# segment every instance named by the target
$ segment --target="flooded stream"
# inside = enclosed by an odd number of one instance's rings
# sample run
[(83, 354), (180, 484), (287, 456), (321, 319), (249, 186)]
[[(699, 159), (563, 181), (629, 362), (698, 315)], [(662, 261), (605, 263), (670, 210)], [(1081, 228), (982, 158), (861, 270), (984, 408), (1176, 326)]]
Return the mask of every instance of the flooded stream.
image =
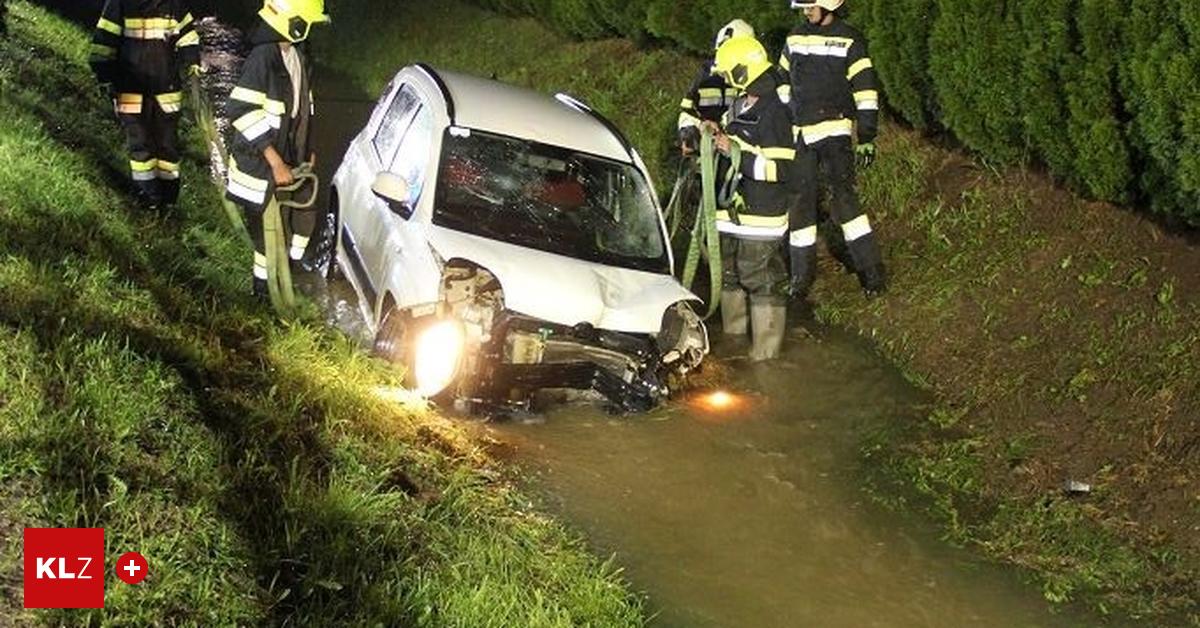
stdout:
[[(512, 445), (516, 463), (529, 472), (528, 484), (562, 520), (584, 533), (596, 551), (613, 557), (637, 590), (646, 592), (655, 626), (771, 627), (776, 626), (984, 627), (1087, 626), (1098, 622), (1049, 609), (1035, 588), (1022, 583), (1014, 572), (988, 564), (939, 541), (929, 525), (905, 519), (874, 504), (862, 489), (858, 450), (862, 433), (883, 421), (917, 420), (922, 399), (856, 339), (823, 330), (818, 336), (790, 337), (783, 360), (761, 366), (730, 358), (732, 402), (725, 409), (685, 400), (643, 416), (616, 418), (588, 406), (562, 407), (534, 420), (494, 424), (493, 435)], [(317, 91), (316, 145), (322, 178), (326, 182), (351, 139), (368, 119), (373, 99), (359, 94), (338, 74), (322, 68)], [(322, 306), (330, 323), (364, 343), (368, 335), (353, 294), (344, 283), (327, 290), (323, 281), (299, 277), (300, 286)], [(336, 92), (339, 100), (321, 98)]]
[(728, 383), (742, 405), (723, 410), (693, 400), (645, 416), (613, 420), (587, 408), (563, 408), (534, 423), (498, 425), (494, 430), (516, 446), (516, 458), (537, 475), (531, 482), (561, 517), (583, 530), (599, 551), (613, 554), (635, 586), (646, 591), (658, 626), (878, 626), (882, 627), (1037, 626), (1084, 626), (1096, 623), (1052, 613), (1033, 587), (1022, 584), (1013, 573), (981, 562), (938, 541), (927, 526), (905, 520), (873, 503), (862, 489), (857, 449), (862, 431), (885, 420), (916, 420), (920, 402), (901, 378), (854, 340), (832, 332), (821, 338), (790, 339), (783, 361), (755, 366), (733, 359), (734, 380)]

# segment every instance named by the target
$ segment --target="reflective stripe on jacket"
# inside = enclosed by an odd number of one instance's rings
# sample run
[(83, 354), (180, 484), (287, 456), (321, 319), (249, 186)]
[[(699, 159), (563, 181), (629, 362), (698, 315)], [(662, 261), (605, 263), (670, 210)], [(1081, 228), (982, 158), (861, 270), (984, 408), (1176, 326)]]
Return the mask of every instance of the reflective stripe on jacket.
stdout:
[(179, 93), (181, 85), (180, 71), (200, 62), (200, 39), (195, 27), (195, 22), (185, 0), (106, 0), (93, 34), (89, 62), (101, 83), (113, 83), (118, 92), (153, 95)]
[(858, 140), (864, 143), (873, 141), (877, 133), (879, 101), (878, 84), (865, 39), (858, 31), (839, 19), (828, 26), (802, 25), (793, 30), (780, 57), (780, 65), (788, 74), (791, 87), (790, 106), (796, 126), (796, 134), (809, 145), (830, 137), (849, 136), (856, 121)]
[(737, 221), (727, 212), (718, 213), (718, 228), (721, 232), (753, 239), (771, 239), (785, 237), (788, 226), (789, 194), (786, 182), (790, 175), (796, 151), (792, 133), (792, 122), (787, 108), (780, 100), (776, 92), (777, 80), (773, 72), (767, 72), (748, 88), (748, 93), (757, 96), (757, 102), (745, 108), (746, 97), (736, 100), (724, 126), (725, 132), (741, 149), (739, 193), (744, 205), (737, 210)]
[(230, 148), (230, 158), (227, 194), (231, 200), (252, 208), (263, 209), (268, 196), (274, 193), (273, 174), (263, 152), (272, 145), (287, 164), (294, 167), (307, 160), (310, 152), (306, 130), (313, 111), (313, 104), (308, 85), (308, 62), (301, 50), (297, 49), (304, 71), (298, 109), (294, 110), (295, 97), (290, 76), (286, 67), (280, 45), (283, 40), (276, 32), (264, 26), (259, 28), (252, 38), (253, 47), (242, 68), (242, 73), (227, 101), (226, 112), (231, 124), (227, 144)]
[(688, 126), (698, 126), (703, 121), (720, 122), (724, 114), (732, 104), (737, 95), (737, 91), (726, 84), (725, 80), (712, 74), (712, 63), (706, 61), (679, 105), (681, 110), (678, 121), (678, 128), (682, 129)]

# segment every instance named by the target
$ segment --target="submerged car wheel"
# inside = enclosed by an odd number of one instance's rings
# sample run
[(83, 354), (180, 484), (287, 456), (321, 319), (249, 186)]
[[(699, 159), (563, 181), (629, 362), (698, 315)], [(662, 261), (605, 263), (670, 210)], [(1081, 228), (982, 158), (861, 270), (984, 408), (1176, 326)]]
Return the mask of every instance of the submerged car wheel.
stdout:
[(338, 198), (335, 190), (330, 196), (329, 207), (314, 229), (314, 247), (311, 259), (311, 270), (321, 276), (327, 278), (340, 278), (340, 271), (336, 258), (338, 217), (337, 212), (337, 206)]
[(446, 319), (430, 316), (414, 320), (406, 313), (391, 307), (380, 324), (374, 342), (373, 351), (376, 356), (405, 368), (404, 385), (425, 397), (443, 400), (450, 395), (458, 378), (465, 346), (465, 336), (461, 324), (453, 319)]

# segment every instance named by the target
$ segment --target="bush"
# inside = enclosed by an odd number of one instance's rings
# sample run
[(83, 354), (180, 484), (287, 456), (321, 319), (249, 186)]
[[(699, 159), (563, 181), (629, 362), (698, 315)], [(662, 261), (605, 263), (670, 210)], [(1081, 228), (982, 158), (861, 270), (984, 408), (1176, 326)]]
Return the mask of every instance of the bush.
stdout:
[[(850, 21), (867, 34), (888, 110), (919, 129), (945, 129), (983, 157), (1002, 162), (1019, 162), (1030, 156), (1046, 164), (1051, 173), (1093, 198), (1123, 203), (1144, 202), (1156, 209), (1200, 226), (1200, 103), (1194, 96), (1200, 87), (1200, 1), (1179, 0), (849, 0)], [(751, 21), (770, 50), (779, 50), (784, 36), (800, 19), (783, 0), (630, 0), (475, 0), (488, 8), (537, 16), (559, 29), (580, 37), (626, 36), (640, 42), (648, 35), (699, 54), (710, 55), (713, 33), (736, 16)]]
[(1071, 17), (1078, 0), (1028, 0), (1021, 4), (1020, 22), (1025, 38), (1025, 49), (1021, 61), (1022, 119), (1026, 141), (1037, 156), (1047, 164), (1051, 172), (1061, 178), (1074, 181), (1075, 151), (1063, 122), (1067, 117), (1065, 81), (1075, 70), (1079, 58), (1074, 52), (1075, 43)]
[(1078, 8), (1077, 29), (1081, 37), (1079, 52), (1075, 68), (1066, 82), (1068, 117), (1067, 133), (1076, 155), (1073, 170), (1084, 191), (1094, 197), (1124, 203), (1130, 200), (1129, 190), (1133, 179), (1128, 144), (1121, 120), (1123, 114), (1119, 109), (1119, 97), (1116, 90), (1117, 52), (1112, 43), (1120, 38), (1120, 22), (1126, 3), (1115, 0), (1083, 0)]
[(1006, 162), (1015, 161), (1025, 154), (1019, 114), (1020, 85), (1019, 72), (1015, 66), (1023, 43), (1016, 18), (1005, 0), (978, 0), (971, 2), (956, 0), (937, 0), (938, 12), (929, 39), (929, 67), (935, 92), (941, 107), (942, 123), (949, 128), (968, 146), (989, 157)]
[(876, 71), (883, 85), (888, 104), (897, 113), (918, 129), (928, 129), (934, 124), (936, 105), (933, 88), (928, 72), (929, 50), (929, 31), (937, 12), (936, 0), (912, 0), (908, 2), (870, 2), (863, 5), (863, 9), (854, 11), (852, 18), (863, 26), (870, 45), (869, 51), (876, 63)]

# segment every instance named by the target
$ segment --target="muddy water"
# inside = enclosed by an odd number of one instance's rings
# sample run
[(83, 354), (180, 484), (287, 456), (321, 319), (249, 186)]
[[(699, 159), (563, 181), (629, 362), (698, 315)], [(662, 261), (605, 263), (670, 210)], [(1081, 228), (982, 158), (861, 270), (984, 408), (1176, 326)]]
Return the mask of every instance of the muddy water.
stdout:
[(1034, 589), (1019, 582), (1014, 574), (979, 562), (937, 540), (926, 527), (901, 519), (872, 503), (862, 489), (857, 450), (863, 431), (883, 420), (915, 420), (920, 402), (902, 380), (855, 341), (833, 333), (821, 338), (791, 338), (785, 359), (763, 367), (732, 359), (733, 379), (728, 384), (741, 405), (718, 411), (694, 399), (636, 419), (610, 419), (584, 407), (563, 408), (533, 422), (497, 426), (495, 430), (516, 445), (517, 457), (538, 474), (532, 484), (548, 497), (553, 510), (584, 531), (600, 551), (613, 554), (633, 583), (647, 592), (657, 626), (885, 626), (889, 627), (1030, 626), (1082, 626), (1096, 623), (1052, 612)]
[[(759, 367), (735, 358), (720, 358), (731, 367), (732, 408), (716, 409), (686, 399), (645, 416), (616, 419), (588, 406), (560, 407), (534, 419), (493, 425), (497, 437), (512, 444), (517, 463), (529, 471), (530, 485), (562, 519), (583, 532), (599, 552), (612, 555), (636, 588), (646, 593), (655, 626), (833, 627), (1096, 626), (1096, 620), (1051, 611), (1034, 588), (1021, 583), (1014, 573), (981, 562), (940, 542), (927, 525), (906, 520), (875, 505), (863, 491), (857, 450), (862, 433), (883, 421), (916, 420), (921, 401), (905, 383), (857, 341), (826, 331), (819, 338), (798, 335), (790, 339), (784, 360)], [(327, 182), (347, 145), (369, 117), (373, 99), (354, 90), (345, 78), (325, 67), (318, 76), (316, 142), (320, 175)], [(365, 345), (370, 339), (356, 297), (346, 284), (300, 275), (297, 282), (325, 311), (329, 322)], [(224, 73), (234, 66), (230, 59), (220, 59)]]

